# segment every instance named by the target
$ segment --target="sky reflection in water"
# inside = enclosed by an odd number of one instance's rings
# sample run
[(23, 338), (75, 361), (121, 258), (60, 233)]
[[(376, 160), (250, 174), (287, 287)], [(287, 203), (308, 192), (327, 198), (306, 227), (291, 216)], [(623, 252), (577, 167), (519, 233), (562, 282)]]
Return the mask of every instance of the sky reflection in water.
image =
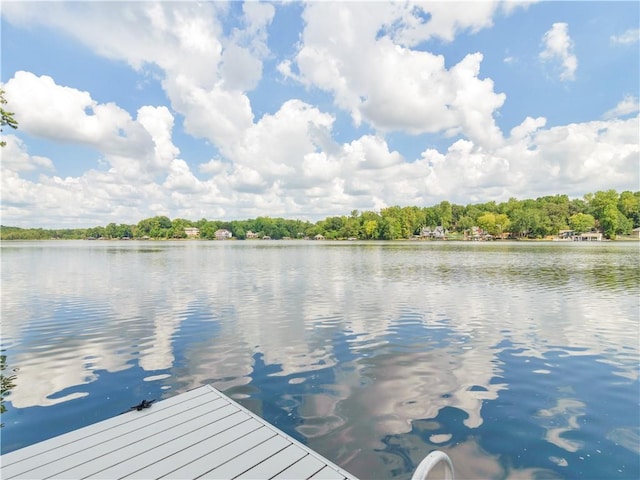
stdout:
[(440, 448), (452, 456), (459, 478), (634, 478), (639, 471), (638, 368), (638, 245), (610, 245), (303, 242), (10, 242), (2, 245), (2, 344), (10, 368), (20, 368), (3, 417), (2, 448), (5, 452), (114, 415), (145, 398), (166, 397), (209, 382), (361, 478), (406, 478), (429, 450)]

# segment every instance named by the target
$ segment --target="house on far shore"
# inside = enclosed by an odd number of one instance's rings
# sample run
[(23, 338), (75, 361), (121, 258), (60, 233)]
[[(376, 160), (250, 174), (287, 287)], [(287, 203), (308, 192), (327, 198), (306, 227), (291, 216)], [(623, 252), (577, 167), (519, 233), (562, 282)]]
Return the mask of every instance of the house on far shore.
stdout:
[(258, 238), (258, 235), (255, 233), (251, 231), (247, 231), (246, 234), (245, 238), (248, 239), (254, 239)]
[(432, 233), (433, 238), (441, 239), (445, 239), (446, 238), (448, 233), (447, 229), (442, 226), (436, 226)]
[(198, 228), (194, 227), (185, 227), (184, 229), (185, 233), (188, 238), (193, 238), (198, 237), (200, 233)]
[(566, 229), (564, 230), (559, 230), (558, 237), (560, 239), (567, 240), (571, 240), (575, 235), (575, 231)]
[(216, 240), (224, 240), (232, 238), (232, 234), (229, 230), (223, 229), (220, 229), (216, 230), (215, 235)]
[(632, 238), (636, 238), (640, 239), (640, 227), (637, 227), (633, 229), (631, 235)]
[(432, 229), (428, 226), (426, 226), (421, 229), (420, 237), (424, 238), (446, 239), (448, 233), (447, 229), (442, 226), (437, 226)]
[(323, 240), (326, 238), (323, 235), (319, 234), (318, 234), (313, 237), (314, 240)]
[(478, 241), (488, 240), (492, 240), (493, 238), (491, 235), (484, 231), (478, 226), (474, 226), (469, 230), (465, 230), (464, 235), (465, 240)]
[(602, 233), (598, 232), (586, 232), (582, 233), (576, 234), (572, 237), (574, 241), (602, 241)]

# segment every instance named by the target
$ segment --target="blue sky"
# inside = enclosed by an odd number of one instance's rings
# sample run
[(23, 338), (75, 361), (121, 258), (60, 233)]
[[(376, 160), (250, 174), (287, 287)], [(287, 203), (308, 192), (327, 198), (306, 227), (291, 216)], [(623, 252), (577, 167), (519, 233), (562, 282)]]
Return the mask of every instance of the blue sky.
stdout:
[(3, 226), (79, 227), (132, 222), (155, 215), (193, 219), (246, 219), (262, 215), (313, 220), (394, 205), (428, 206), (447, 200), (462, 204), (563, 193), (575, 198), (602, 189), (638, 190), (640, 153), (638, 124), (640, 7), (637, 2), (283, 2), (2, 2), (2, 82), (8, 110), (14, 112), (20, 129), (3, 131), (1, 210)]

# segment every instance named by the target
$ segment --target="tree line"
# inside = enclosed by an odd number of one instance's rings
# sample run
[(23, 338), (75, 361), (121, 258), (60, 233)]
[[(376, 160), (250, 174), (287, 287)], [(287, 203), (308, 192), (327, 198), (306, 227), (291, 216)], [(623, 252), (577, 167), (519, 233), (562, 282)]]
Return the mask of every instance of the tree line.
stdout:
[(327, 239), (351, 239), (390, 240), (410, 238), (421, 233), (422, 228), (442, 226), (454, 239), (476, 227), (493, 237), (538, 239), (557, 234), (563, 230), (573, 230), (577, 233), (596, 231), (602, 232), (606, 238), (614, 239), (619, 235), (629, 235), (633, 228), (640, 227), (640, 192), (609, 190), (586, 194), (582, 199), (571, 199), (566, 195), (555, 195), (523, 200), (513, 198), (499, 204), (494, 201), (463, 206), (444, 201), (431, 207), (393, 206), (378, 211), (353, 211), (347, 216), (331, 216), (317, 222), (266, 217), (258, 217), (254, 219), (229, 221), (200, 219), (196, 221), (179, 218), (172, 220), (164, 215), (144, 219), (135, 224), (111, 224), (91, 228), (59, 229), (0, 227), (0, 240), (75, 239), (119, 239), (126, 238), (175, 239), (186, 238), (185, 227), (197, 227), (201, 239), (216, 239), (216, 230), (227, 229), (238, 239), (246, 239), (249, 231), (259, 238), (269, 237), (273, 239), (314, 237), (320, 235)]

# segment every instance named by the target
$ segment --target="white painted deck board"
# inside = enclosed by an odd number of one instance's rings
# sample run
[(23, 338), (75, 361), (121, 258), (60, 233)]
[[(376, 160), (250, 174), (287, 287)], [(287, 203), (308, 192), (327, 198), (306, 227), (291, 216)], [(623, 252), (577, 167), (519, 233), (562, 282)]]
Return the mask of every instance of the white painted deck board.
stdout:
[(203, 438), (198, 442), (192, 444), (187, 448), (170, 455), (150, 465), (127, 476), (127, 478), (136, 479), (160, 478), (169, 475), (169, 479), (174, 471), (198, 460), (208, 452), (215, 451), (229, 443), (230, 439), (236, 438), (240, 438), (261, 427), (260, 423), (251, 418), (249, 418), (232, 428), (225, 431), (225, 435), (216, 435), (216, 431), (211, 431), (208, 438)]
[[(216, 464), (220, 465), (225, 463), (239, 455), (255, 447), (260, 447), (265, 441), (274, 436), (273, 432), (261, 425), (259, 428), (251, 432), (247, 435), (240, 437), (213, 452), (208, 453), (173, 472), (165, 478), (179, 479), (188, 478), (198, 478), (210, 471), (212, 466)], [(203, 445), (203, 451), (207, 448)]]
[(211, 387), (205, 386), (153, 404), (149, 409), (129, 412), (2, 456), (0, 475), (2, 479), (19, 478), (111, 479), (190, 478), (281, 478), (356, 479), (349, 474)]
[[(138, 412), (131, 412), (127, 414), (116, 416), (108, 419), (73, 431), (56, 437), (51, 442), (45, 441), (32, 445), (4, 455), (2, 457), (3, 473), (5, 466), (39, 455), (51, 449), (58, 448), (63, 445), (86, 438), (92, 435), (105, 431), (123, 424), (129, 423), (133, 420), (130, 415), (137, 414), (136, 421), (140, 420), (147, 415), (157, 414), (157, 409), (152, 408)], [(163, 410), (178, 406), (186, 400), (207, 394), (207, 392), (201, 389), (196, 389), (180, 395), (169, 398), (162, 402)]]
[(284, 470), (286, 465), (292, 465), (307, 455), (306, 451), (295, 445), (289, 444), (288, 446), (256, 465), (252, 468), (244, 472), (236, 478), (240, 480), (271, 479)]
[(46, 478), (52, 476), (56, 476), (73, 468), (98, 459), (110, 453), (118, 452), (125, 453), (132, 447), (141, 442), (146, 442), (149, 437), (165, 431), (173, 427), (179, 427), (182, 423), (203, 416), (208, 410), (222, 408), (226, 404), (221, 398), (212, 402), (208, 402), (178, 413), (174, 416), (168, 417), (163, 416), (162, 420), (136, 428), (139, 422), (133, 422), (109, 430), (109, 437), (98, 443), (87, 446), (87, 439), (65, 445), (58, 449), (48, 451), (38, 458), (42, 466), (26, 472), (31, 478)]
[[(222, 422), (215, 425), (216, 429), (223, 429), (225, 425), (232, 426), (248, 417), (239, 413), (232, 405), (225, 404), (220, 408), (204, 414), (200, 417), (190, 419), (179, 424), (170, 430), (157, 433), (131, 445), (126, 448), (112, 451), (94, 459), (89, 466), (81, 465), (65, 471), (64, 475), (73, 478), (84, 477), (99, 478), (115, 478), (115, 472), (111, 471), (109, 467), (114, 467), (118, 470), (125, 470), (124, 477), (128, 463), (130, 473), (146, 465), (140, 465), (142, 459), (137, 457), (147, 453), (143, 456), (144, 461), (152, 462), (154, 458), (160, 458), (156, 451), (149, 452), (153, 449), (159, 449), (164, 447), (166, 451), (165, 456), (175, 451), (180, 444), (177, 440), (214, 422)], [(106, 470), (106, 475), (101, 473)], [(238, 415), (233, 417), (234, 412)], [(164, 446), (170, 443), (169, 447)]]
[(281, 472), (276, 474), (274, 478), (281, 480), (297, 480), (310, 477), (319, 471), (324, 467), (324, 463), (314, 456), (307, 454), (307, 455)]
[(268, 458), (276, 454), (285, 448), (290, 444), (287, 439), (276, 435), (261, 443), (258, 448), (248, 450), (241, 454), (236, 456), (230, 460), (200, 477), (203, 479), (235, 478), (242, 474), (253, 466), (259, 464)]
[(310, 477), (311, 480), (344, 480), (345, 477), (337, 471), (327, 466), (325, 466), (318, 472)]
[(158, 476), (175, 469), (176, 463), (179, 467), (181, 462), (187, 462), (192, 457), (189, 452), (183, 452), (197, 442), (212, 440), (211, 447), (215, 447), (215, 435), (248, 421), (251, 418), (242, 412), (237, 411), (223, 419), (216, 424), (209, 424), (187, 435), (173, 439), (149, 451), (144, 452), (88, 477), (98, 479), (131, 478), (136, 474), (142, 479), (147, 474), (147, 478), (154, 478), (153, 471)]

